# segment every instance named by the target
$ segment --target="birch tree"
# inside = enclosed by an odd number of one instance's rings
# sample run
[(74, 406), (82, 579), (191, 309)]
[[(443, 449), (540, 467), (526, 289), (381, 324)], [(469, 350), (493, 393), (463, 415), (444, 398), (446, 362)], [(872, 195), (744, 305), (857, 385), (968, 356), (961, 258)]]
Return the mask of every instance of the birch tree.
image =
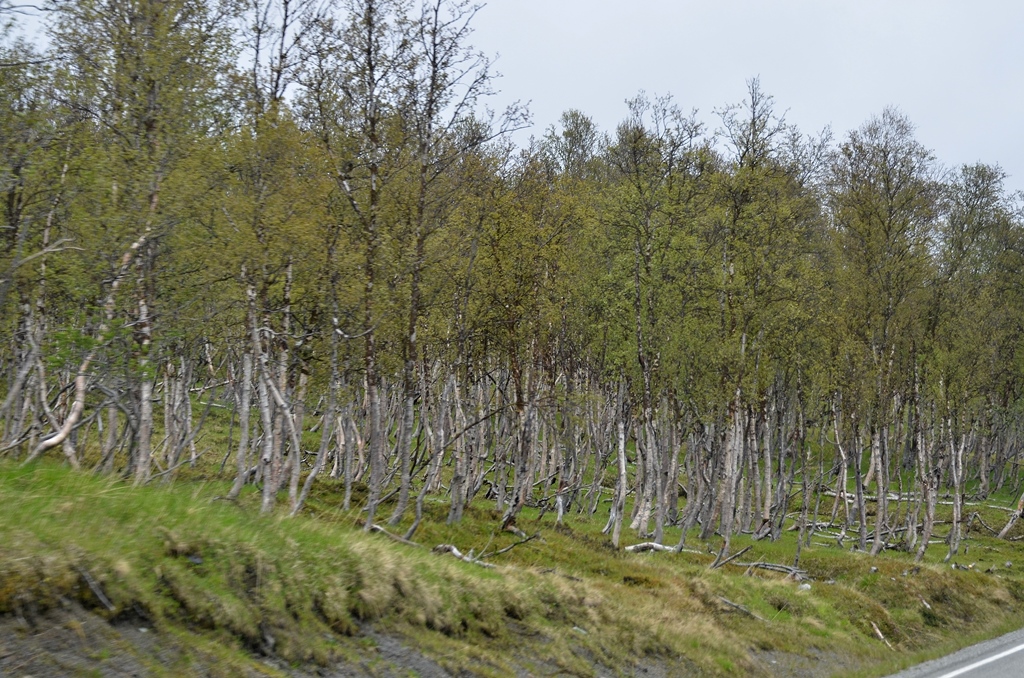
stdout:
[[(160, 289), (156, 264), (166, 237), (177, 221), (163, 206), (165, 188), (190, 141), (206, 129), (217, 110), (218, 73), (223, 71), (231, 50), (229, 30), (230, 6), (183, 2), (169, 3), (126, 0), (113, 3), (68, 2), (56, 4), (51, 35), (53, 49), (65, 55), (61, 95), (83, 119), (73, 143), (82, 145), (92, 165), (87, 176), (96, 180), (87, 187), (90, 199), (81, 201), (67, 230), (83, 246), (109, 261), (107, 271), (96, 278), (118, 276), (124, 253), (131, 253), (134, 276), (132, 287), (135, 298), (133, 316), (135, 356), (131, 389), (138, 405), (138, 426), (133, 467), (137, 482), (147, 481), (152, 467), (154, 361), (154, 327)], [(76, 402), (84, 396), (86, 374), (77, 375)], [(65, 427), (81, 414), (81, 407), (72, 409)], [(95, 152), (106, 145), (103, 155)]]

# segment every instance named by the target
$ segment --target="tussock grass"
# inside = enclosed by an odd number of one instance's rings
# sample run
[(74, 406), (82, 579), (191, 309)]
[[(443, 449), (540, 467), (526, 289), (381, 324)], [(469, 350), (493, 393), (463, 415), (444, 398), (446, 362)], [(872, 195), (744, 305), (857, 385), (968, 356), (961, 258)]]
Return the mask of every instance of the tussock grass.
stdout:
[[(379, 537), (307, 519), (261, 518), (228, 503), (213, 500), (217, 488), (188, 486), (133, 488), (118, 481), (69, 472), (62, 468), (42, 464), (24, 468), (0, 468), (0, 501), (5, 507), (0, 526), (0, 612), (34, 617), (68, 599), (77, 600), (114, 622), (133, 616), (162, 629), (182, 629), (227, 643), (246, 653), (275, 656), (287, 662), (327, 664), (344, 657), (337, 638), (358, 634), (360, 623), (372, 622), (397, 630), (422, 628), (452, 639), (499, 638), (506, 633), (505, 616), (530, 617), (537, 598), (525, 594), (533, 585), (473, 571), (470, 566), (413, 549), (401, 551)], [(557, 598), (553, 587), (544, 585), (538, 589)]]
[[(612, 549), (600, 531), (604, 518), (571, 515), (558, 527), (550, 516), (525, 508), (519, 528), (542, 536), (491, 559), (499, 567), (487, 570), (359, 530), (359, 511), (341, 511), (338, 484), (328, 478), (317, 486), (306, 517), (258, 516), (256, 493), (244, 494), (238, 505), (215, 499), (226, 490), (224, 483), (193, 479), (141, 488), (44, 463), (23, 467), (0, 464), (0, 613), (33, 618), (71, 598), (113, 622), (152, 626), (190, 651), (198, 662), (210, 661), (226, 670), (270, 672), (260, 656), (295, 665), (331, 665), (365, 656), (365, 625), (402, 638), (452, 671), (493, 677), (512, 673), (627, 674), (648, 660), (693, 675), (771, 675), (772, 668), (759, 659), (765, 652), (831, 658), (839, 671), (882, 672), (1023, 622), (1024, 562), (1020, 546), (973, 533), (960, 570), (939, 562), (944, 552), (936, 546), (926, 563), (916, 566), (907, 554), (890, 552), (876, 558), (835, 548), (806, 547), (800, 563), (812, 579), (809, 592), (781, 574), (732, 564), (711, 571), (712, 554), (629, 554)], [(514, 544), (520, 538), (497, 531), (500, 515), (480, 502), (468, 509), (461, 525), (445, 525), (447, 505), (433, 500), (415, 540), (427, 547), (449, 542), (478, 555)], [(791, 562), (796, 534), (788, 531), (777, 543), (734, 538), (734, 549), (754, 544), (744, 561)], [(898, 651), (894, 653), (875, 636), (874, 625)]]

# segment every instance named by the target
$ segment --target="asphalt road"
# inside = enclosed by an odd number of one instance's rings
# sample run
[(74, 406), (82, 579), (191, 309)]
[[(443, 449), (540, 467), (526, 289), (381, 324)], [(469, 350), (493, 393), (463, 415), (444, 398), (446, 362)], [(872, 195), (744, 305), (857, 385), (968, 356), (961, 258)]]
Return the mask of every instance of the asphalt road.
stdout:
[(1024, 628), (998, 638), (969, 647), (951, 655), (921, 664), (894, 675), (889, 678), (1020, 678), (1024, 675)]

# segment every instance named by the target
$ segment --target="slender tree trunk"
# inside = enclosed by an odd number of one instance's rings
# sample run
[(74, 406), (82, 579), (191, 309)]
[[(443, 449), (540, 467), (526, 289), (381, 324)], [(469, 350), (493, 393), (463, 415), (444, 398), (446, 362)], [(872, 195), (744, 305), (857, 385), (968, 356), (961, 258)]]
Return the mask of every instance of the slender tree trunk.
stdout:
[(327, 402), (321, 433), (321, 438), (316, 460), (292, 508), (291, 515), (295, 516), (300, 512), (308, 497), (314, 482), (325, 466), (328, 455), (331, 439), (334, 434), (334, 426), (336, 425), (337, 395), (339, 388), (340, 378), (338, 362), (338, 334), (332, 327), (331, 338), (331, 349), (330, 378)]
[[(410, 540), (422, 521), (424, 500), (440, 471), (443, 455), (447, 442), (447, 437), (445, 425), (445, 419), (448, 402), (449, 385), (447, 382), (443, 389), (436, 417), (433, 441), (430, 445), (431, 455), (428, 465), (427, 477), (417, 496), (414, 522), (406, 533), (404, 538)], [(425, 419), (425, 411), (420, 417)]]
[[(303, 365), (299, 373), (299, 381), (295, 394), (294, 401), (291, 405), (291, 411), (284, 414), (293, 421), (290, 427), (293, 440), (291, 456), (291, 474), (289, 488), (289, 496), (293, 514), (297, 512), (299, 505), (298, 493), (302, 467), (303, 455), (301, 440), (309, 376)], [(316, 463), (320, 463), (319, 456)]]
[(867, 512), (863, 479), (861, 470), (863, 451), (860, 426), (854, 420), (852, 428), (854, 436), (854, 443), (851, 449), (853, 455), (856, 489), (856, 499), (858, 514), (858, 548), (862, 551), (867, 551)]
[(100, 473), (108, 474), (113, 472), (115, 455), (117, 448), (117, 433), (119, 421), (117, 407), (112, 404), (107, 407), (107, 422), (101, 449), (101, 461), (97, 468)]
[(465, 499), (468, 466), (466, 438), (464, 434), (468, 425), (462, 405), (461, 391), (454, 376), (452, 378), (453, 384), (455, 411), (455, 429), (462, 434), (455, 443), (453, 463), (453, 474), (450, 487), (450, 508), (446, 524), (453, 525), (461, 521)]
[(725, 449), (725, 471), (722, 480), (720, 531), (724, 541), (715, 562), (719, 562), (729, 555), (735, 515), (735, 505), (736, 491), (741, 470), (739, 466), (743, 442), (744, 430), (742, 423), (743, 414), (741, 406), (741, 391), (737, 388), (734, 399), (729, 408), (729, 418), (730, 422), (726, 432)]
[(949, 431), (949, 442), (951, 458), (950, 463), (953, 488), (952, 524), (949, 536), (949, 550), (943, 562), (947, 562), (957, 555), (962, 535), (961, 530), (963, 503), (963, 458), (968, 439), (968, 433), (962, 433), (959, 442), (955, 439), (953, 424), (951, 420), (946, 424)]
[(801, 481), (802, 499), (800, 525), (798, 538), (795, 551), (794, 564), (795, 569), (799, 567), (801, 552), (808, 530), (807, 526), (810, 500), (810, 485), (808, 481), (808, 476), (811, 459), (811, 451), (806, 439), (806, 428), (802, 408), (802, 404), (798, 403), (797, 420), (797, 447), (801, 461)]
[(940, 435), (936, 435), (933, 429), (930, 440), (926, 438), (923, 425), (919, 433), (919, 473), (922, 479), (921, 484), (925, 512), (920, 543), (915, 558), (915, 562), (921, 562), (926, 552), (934, 528), (936, 504), (941, 474), (941, 470), (931, 463), (933, 448), (938, 438), (941, 445)]
[(1012, 513), (1004, 527), (1001, 530), (998, 535), (998, 539), (1006, 539), (1009, 533), (1021, 516), (1021, 513), (1024, 512), (1024, 494), (1021, 495), (1017, 503), (1016, 510)]
[(889, 491), (888, 474), (889, 461), (888, 456), (888, 446), (885, 433), (886, 427), (879, 425), (873, 425), (871, 432), (872, 448), (878, 451), (873, 453), (877, 460), (877, 493), (875, 530), (870, 555), (877, 555), (884, 547), (886, 540), (886, 535), (888, 511), (888, 495)]
[[(147, 483), (151, 475), (152, 461), (153, 403), (153, 393), (154, 379), (150, 371), (150, 361), (148, 356), (151, 344), (152, 333), (147, 303), (144, 291), (139, 300), (139, 331), (141, 336), (138, 366), (140, 372), (139, 393), (139, 430), (137, 444), (137, 456), (135, 468), (135, 484)], [(140, 279), (140, 286), (144, 283)]]
[(705, 486), (705, 477), (703, 467), (701, 450), (702, 444), (695, 432), (690, 432), (687, 447), (688, 481), (686, 503), (681, 521), (681, 531), (680, 540), (677, 546), (677, 551), (681, 551), (685, 545), (689, 532), (696, 524), (704, 502)]
[(625, 511), (626, 495), (628, 488), (626, 449), (625, 382), (620, 380), (616, 406), (617, 454), (617, 461), (618, 481), (612, 511), (614, 518), (613, 522), (612, 541), (614, 547), (618, 548), (620, 541), (622, 524)]
[(227, 497), (232, 500), (237, 499), (249, 476), (249, 467), (248, 458), (251, 404), (251, 389), (253, 373), (253, 362), (251, 348), (243, 351), (242, 360), (242, 379), (235, 389), (237, 406), (239, 411), (240, 438), (236, 454), (236, 474), (234, 482)]
[(775, 410), (775, 401), (773, 397), (770, 402), (770, 410), (765, 414), (764, 419), (762, 450), (763, 454), (763, 469), (764, 479), (762, 484), (763, 490), (762, 522), (771, 522), (773, 497), (772, 493), (773, 473), (772, 446), (772, 428), (771, 424)]

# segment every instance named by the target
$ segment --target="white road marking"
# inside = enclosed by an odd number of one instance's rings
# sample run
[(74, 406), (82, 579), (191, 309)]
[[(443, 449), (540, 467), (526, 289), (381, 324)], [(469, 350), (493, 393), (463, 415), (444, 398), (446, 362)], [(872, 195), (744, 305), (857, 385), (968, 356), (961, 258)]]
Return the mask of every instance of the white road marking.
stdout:
[(971, 671), (975, 669), (1013, 654), (1024, 649), (1024, 643), (1013, 648), (993, 656), (941, 676), (938, 678), (953, 678)]

